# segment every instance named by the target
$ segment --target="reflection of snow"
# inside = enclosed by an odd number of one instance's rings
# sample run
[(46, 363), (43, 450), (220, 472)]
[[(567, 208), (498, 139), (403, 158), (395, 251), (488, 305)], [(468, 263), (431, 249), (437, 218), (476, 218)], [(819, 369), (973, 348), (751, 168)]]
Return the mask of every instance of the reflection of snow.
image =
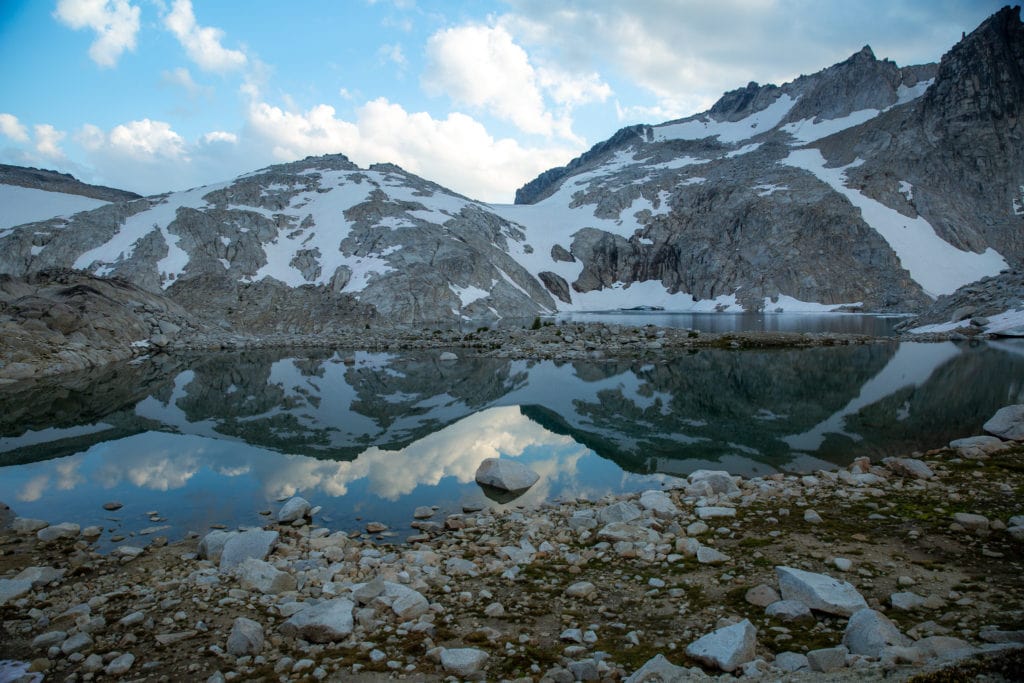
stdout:
[[(481, 461), (491, 457), (518, 457), (529, 447), (562, 447), (575, 445), (571, 439), (548, 431), (522, 415), (518, 407), (502, 407), (479, 412), (419, 440), (400, 450), (392, 451), (371, 447), (350, 462), (330, 462), (298, 457), (289, 459), (287, 466), (275, 474), (274, 479), (266, 481), (269, 496), (293, 495), (297, 491), (317, 488), (332, 496), (346, 495), (349, 485), (358, 480), (367, 479), (370, 491), (381, 498), (393, 500), (409, 493), (419, 485), (435, 485), (444, 477), (452, 476), (462, 483), (471, 482)], [(531, 462), (531, 467), (539, 471), (540, 464)], [(577, 450), (582, 454), (587, 449), (578, 445)]]
[(861, 436), (845, 431), (845, 418), (895, 393), (905, 387), (923, 385), (937, 368), (956, 356), (960, 352), (952, 342), (939, 344), (925, 344), (911, 343), (901, 344), (896, 353), (879, 373), (861, 387), (859, 394), (841, 409), (804, 433), (783, 438), (786, 443), (795, 450), (814, 451), (821, 447), (828, 433), (842, 434), (856, 441), (860, 440)]

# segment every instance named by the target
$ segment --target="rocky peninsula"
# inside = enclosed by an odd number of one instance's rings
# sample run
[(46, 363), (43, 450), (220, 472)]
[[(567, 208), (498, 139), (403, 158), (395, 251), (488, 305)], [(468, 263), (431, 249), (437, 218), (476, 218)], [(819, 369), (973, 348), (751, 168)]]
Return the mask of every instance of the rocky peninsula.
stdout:
[(174, 545), (158, 537), (128, 537), (104, 556), (93, 545), (106, 529), (20, 518), (8, 510), (0, 540), (0, 652), (9, 680), (351, 680), (682, 681), (717, 677), (769, 680), (955, 680), (984, 674), (987, 680), (1019, 680), (1024, 668), (1024, 584), (1020, 583), (1024, 520), (1024, 407), (1004, 408), (985, 427), (1001, 435), (963, 438), (944, 448), (872, 464), (866, 457), (841, 470), (745, 479), (716, 471), (699, 471), (657, 490), (601, 500), (553, 500), (534, 508), (467, 509), (447, 516), (428, 506), (415, 511), (417, 534), (395, 544), (383, 525), (369, 520), (363, 529), (334, 529), (317, 518), (318, 509), (299, 497), (282, 502), (260, 529), (199, 529)]

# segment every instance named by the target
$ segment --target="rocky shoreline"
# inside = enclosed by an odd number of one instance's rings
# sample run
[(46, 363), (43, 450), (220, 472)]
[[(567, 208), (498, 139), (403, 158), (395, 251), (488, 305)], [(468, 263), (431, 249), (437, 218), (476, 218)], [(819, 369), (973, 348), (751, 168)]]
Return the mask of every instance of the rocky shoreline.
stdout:
[[(0, 655), (12, 680), (194, 680), (630, 680), (695, 680), (717, 676), (772, 680), (952, 680), (981, 673), (989, 680), (1018, 680), (1024, 670), (1024, 585), (1020, 584), (1024, 523), (1024, 443), (987, 436), (955, 441), (947, 448), (873, 464), (863, 457), (841, 471), (744, 479), (721, 472), (698, 471), (659, 490), (599, 500), (558, 500), (530, 509), (472, 509), (443, 518), (433, 507), (415, 511), (417, 534), (392, 546), (374, 521), (362, 529), (335, 529), (318, 522), (317, 509), (299, 498), (285, 502), (262, 529), (197, 531), (181, 543), (130, 537), (104, 556), (92, 544), (107, 530), (14, 518), (0, 537)], [(1020, 439), (1018, 419), (1011, 416), (1003, 436)]]

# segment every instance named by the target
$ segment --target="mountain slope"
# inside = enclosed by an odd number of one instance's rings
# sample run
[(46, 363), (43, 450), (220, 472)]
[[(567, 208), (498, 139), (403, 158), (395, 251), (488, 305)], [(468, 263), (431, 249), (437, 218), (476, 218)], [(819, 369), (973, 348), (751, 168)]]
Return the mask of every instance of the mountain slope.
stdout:
[[(415, 324), (472, 318), (529, 317), (547, 312), (659, 305), (671, 310), (922, 310), (937, 297), (1024, 261), (1024, 32), (1017, 8), (1004, 8), (949, 51), (938, 65), (900, 67), (864, 48), (840, 63), (780, 86), (751, 84), (725, 94), (708, 112), (676, 121), (625, 128), (562, 168), (551, 169), (519, 190), (515, 206), (491, 206), (473, 201), (389, 164), (361, 169), (339, 154), (264, 168), (221, 184), (147, 198), (127, 197), (80, 214), (44, 205), (41, 222), (0, 228), (0, 272), (18, 276), (53, 268), (77, 268), (95, 276), (119, 276), (148, 291), (165, 293), (198, 316), (247, 332), (325, 332), (376, 321)], [(22, 175), (40, 174), (51, 189), (71, 177), (25, 168)]]
[(801, 307), (791, 299), (834, 305), (859, 304), (871, 309), (916, 310), (935, 297), (1024, 260), (1022, 220), (1024, 173), (1020, 127), (1022, 45), (1019, 9), (1006, 8), (990, 18), (944, 57), (941, 64), (899, 68), (865, 48), (842, 63), (779, 87), (753, 84), (726, 94), (709, 112), (667, 124), (627, 128), (563, 168), (546, 172), (517, 192), (517, 205), (499, 212), (528, 226), (527, 239), (543, 234), (552, 253), (531, 266), (577, 307), (636, 298), (674, 308), (742, 305), (747, 308)]
[(69, 216), (75, 213), (93, 209), (110, 202), (125, 201), (139, 197), (135, 193), (82, 183), (70, 175), (53, 171), (0, 164), (0, 230), (22, 224), (44, 220), (58, 216)]

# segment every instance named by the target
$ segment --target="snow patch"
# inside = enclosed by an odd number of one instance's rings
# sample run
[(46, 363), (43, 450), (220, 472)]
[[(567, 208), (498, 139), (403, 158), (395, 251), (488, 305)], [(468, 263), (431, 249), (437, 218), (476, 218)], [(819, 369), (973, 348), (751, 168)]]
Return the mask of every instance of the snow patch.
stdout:
[(932, 227), (923, 217), (909, 218), (845, 185), (847, 170), (864, 162), (859, 159), (843, 167), (827, 168), (825, 159), (818, 149), (793, 150), (781, 163), (806, 170), (844, 196), (861, 211), (862, 219), (883, 237), (897, 255), (903, 266), (930, 297), (951, 293), (963, 285), (1000, 272), (1008, 266), (1001, 255), (990, 247), (982, 254), (959, 250), (938, 236)]
[(11, 227), (28, 223), (42, 221), (56, 217), (66, 217), (82, 211), (91, 210), (107, 204), (106, 201), (75, 195), (10, 185), (0, 184), (0, 237), (4, 236)]
[(733, 158), (751, 153), (761, 147), (762, 143), (758, 142), (759, 143), (751, 143), (729, 152), (724, 156), (727, 158)]
[(867, 109), (854, 112), (846, 116), (834, 119), (805, 119), (782, 126), (781, 130), (787, 132), (793, 136), (797, 142), (804, 144), (816, 141), (852, 127), (862, 124), (879, 115), (882, 111), (875, 109)]
[(906, 181), (899, 181), (899, 192), (906, 198), (908, 202), (913, 202), (913, 188), (912, 184)]
[[(1024, 327), (1024, 310), (1009, 309), (1001, 313), (985, 317), (990, 321), (983, 329), (986, 333), (996, 333), (1017, 327)], [(908, 331), (912, 334), (921, 334), (949, 332), (961, 327), (966, 327), (970, 325), (970, 321), (962, 320), (955, 322), (951, 321), (943, 323), (931, 324), (917, 327)]]
[(751, 188), (757, 191), (758, 196), (763, 197), (769, 196), (778, 191), (785, 191), (789, 190), (789, 186), (783, 186), (771, 184), (759, 184)]
[(862, 306), (864, 302), (856, 302), (836, 304), (826, 304), (802, 301), (793, 297), (781, 294), (774, 297), (764, 297), (764, 311), (768, 312), (785, 313), (819, 313), (832, 312), (842, 308), (856, 308)]
[(773, 103), (764, 109), (736, 122), (717, 122), (707, 116), (689, 121), (658, 126), (654, 127), (654, 137), (656, 141), (680, 139), (695, 140), (718, 136), (719, 141), (733, 143), (746, 140), (756, 135), (772, 129), (780, 123), (790, 111), (797, 100), (784, 93)]
[[(462, 308), (466, 307), (478, 300), (487, 298), (490, 294), (487, 291), (475, 286), (460, 287), (453, 284), (449, 284), (449, 289), (459, 297)], [(454, 312), (457, 316), (459, 312)]]
[(930, 86), (934, 83), (934, 79), (928, 79), (909, 87), (901, 84), (898, 89), (897, 94), (897, 102), (893, 106), (899, 106), (912, 101), (922, 96)]

